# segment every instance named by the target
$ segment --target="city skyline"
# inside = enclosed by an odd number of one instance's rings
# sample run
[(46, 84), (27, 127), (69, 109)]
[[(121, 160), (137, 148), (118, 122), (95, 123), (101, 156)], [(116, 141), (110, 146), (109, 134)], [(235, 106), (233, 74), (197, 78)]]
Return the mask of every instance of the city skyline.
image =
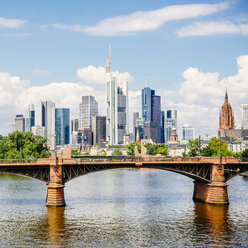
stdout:
[[(112, 64), (113, 72), (123, 79), (129, 82), (130, 107), (129, 112), (131, 118), (133, 112), (141, 112), (141, 90), (146, 84), (145, 76), (148, 72), (148, 84), (162, 99), (161, 110), (178, 109), (179, 128), (188, 123), (198, 129), (205, 129), (211, 135), (216, 135), (218, 127), (218, 116), (220, 107), (223, 102), (223, 93), (227, 86), (230, 102), (234, 110), (235, 122), (240, 127), (240, 104), (247, 104), (247, 95), (245, 90), (248, 86), (247, 11), (247, 3), (243, 1), (176, 1), (165, 3), (161, 1), (154, 2), (144, 1), (141, 6), (137, 1), (117, 4), (113, 1), (107, 1), (111, 7), (106, 11), (96, 12), (96, 7), (89, 3), (82, 5), (76, 1), (65, 19), (65, 12), (53, 12), (58, 5), (56, 1), (45, 5), (34, 3), (21, 8), (19, 1), (14, 1), (0, 5), (0, 23), (1, 47), (0, 72), (1, 122), (0, 133), (5, 135), (13, 130), (11, 125), (16, 114), (25, 112), (29, 103), (35, 102), (39, 99), (50, 99), (55, 102), (58, 107), (70, 108), (72, 119), (78, 117), (78, 103), (82, 95), (95, 95), (97, 102), (106, 102), (105, 85), (105, 60), (108, 55), (108, 46), (112, 44)], [(137, 26), (137, 30), (121, 29), (121, 23), (127, 17), (137, 24), (143, 17), (149, 22), (150, 26)], [(102, 104), (99, 109), (99, 115), (106, 115), (106, 106)], [(100, 32), (108, 27), (113, 26), (114, 33)], [(187, 10), (188, 17), (184, 15), (178, 16), (179, 9)], [(152, 13), (162, 17), (160, 22), (156, 23), (157, 19), (151, 17)], [(96, 5), (104, 10), (108, 8), (99, 1)], [(67, 5), (63, 0), (60, 7)], [(51, 11), (44, 12), (49, 6)], [(114, 24), (115, 18), (120, 18)], [(88, 29), (80, 27), (87, 25)]]

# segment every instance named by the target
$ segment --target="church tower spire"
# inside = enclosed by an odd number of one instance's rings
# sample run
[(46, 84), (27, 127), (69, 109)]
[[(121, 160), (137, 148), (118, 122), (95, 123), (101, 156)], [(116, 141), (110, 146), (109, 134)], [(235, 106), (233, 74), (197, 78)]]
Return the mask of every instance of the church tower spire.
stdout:
[(226, 89), (225, 98), (225, 102), (229, 103), (228, 102), (228, 98), (227, 87)]
[(225, 100), (224, 104), (223, 104), (220, 112), (219, 121), (219, 131), (230, 129), (235, 129), (234, 114), (234, 113), (230, 104), (228, 100), (228, 95), (227, 90), (226, 88), (225, 96)]

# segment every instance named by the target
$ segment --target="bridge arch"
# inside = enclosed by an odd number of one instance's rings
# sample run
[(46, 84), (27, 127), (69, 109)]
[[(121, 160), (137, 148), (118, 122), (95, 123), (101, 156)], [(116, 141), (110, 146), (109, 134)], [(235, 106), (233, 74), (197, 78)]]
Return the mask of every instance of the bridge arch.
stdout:
[(27, 164), (29, 165), (23, 166), (6, 166), (2, 168), (0, 168), (0, 172), (15, 175), (22, 176), (28, 178), (36, 179), (43, 182), (47, 183), (49, 180), (50, 171), (50, 167), (49, 165), (45, 166), (38, 166)]
[(75, 178), (91, 173), (107, 170), (123, 168), (142, 168), (157, 169), (169, 171), (180, 174), (195, 180), (200, 181), (204, 183), (209, 183), (211, 182), (210, 178), (211, 174), (211, 165), (206, 166), (206, 165), (202, 166), (198, 163), (199, 164), (187, 164), (181, 163), (183, 164), (174, 163), (162, 164), (158, 163), (157, 164), (151, 163), (143, 163), (141, 167), (133, 163), (128, 164), (130, 165), (125, 165), (116, 163), (116, 164), (111, 163), (111, 164), (104, 163), (92, 165), (93, 164), (82, 164), (63, 166), (63, 179), (65, 183)]

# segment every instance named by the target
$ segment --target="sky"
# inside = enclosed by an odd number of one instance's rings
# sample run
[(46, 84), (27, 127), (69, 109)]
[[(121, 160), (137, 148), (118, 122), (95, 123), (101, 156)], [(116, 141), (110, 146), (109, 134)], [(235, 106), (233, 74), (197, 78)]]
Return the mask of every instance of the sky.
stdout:
[(195, 127), (197, 135), (207, 133), (212, 136), (217, 134), (219, 112), (224, 100), (225, 90), (227, 89), (230, 102), (234, 110), (236, 127), (240, 129), (240, 105), (248, 102), (248, 1), (242, 0), (219, 1), (215, 0), (204, 1), (174, 0), (131, 0), (121, 1), (107, 0), (103, 1), (97, 0), (88, 1), (70, 0), (37, 1), (29, 0), (9, 0), (0, 2), (0, 134), (6, 135), (12, 128), (16, 114), (25, 114), (28, 104), (33, 103), (40, 99), (56, 101), (56, 107), (71, 108), (71, 118), (78, 118), (79, 103), (83, 95), (94, 95), (99, 104), (99, 114), (106, 114), (105, 62), (109, 55), (109, 48), (111, 44), (111, 59), (112, 71), (122, 79), (129, 81), (129, 103), (130, 123), (132, 123), (132, 113), (136, 111), (141, 112), (141, 89), (146, 86), (146, 73), (148, 76), (148, 84), (162, 99), (162, 110), (178, 109), (178, 117), (179, 137), (181, 128), (186, 123)]

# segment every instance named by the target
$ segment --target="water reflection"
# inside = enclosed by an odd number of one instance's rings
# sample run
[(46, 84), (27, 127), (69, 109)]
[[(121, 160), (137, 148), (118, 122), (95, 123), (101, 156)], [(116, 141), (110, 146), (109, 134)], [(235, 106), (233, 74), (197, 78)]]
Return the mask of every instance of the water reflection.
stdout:
[[(230, 242), (231, 237), (234, 232), (232, 222), (231, 224), (228, 212), (228, 206), (220, 206), (212, 205), (204, 203), (196, 202), (195, 205), (195, 222), (197, 227), (197, 231), (198, 235), (200, 234), (204, 234), (208, 239), (212, 244), (217, 245), (223, 245), (227, 244), (229, 240)], [(207, 237), (205, 234), (208, 234)]]
[(63, 233), (64, 225), (64, 215), (65, 207), (57, 207), (59, 208), (53, 207), (48, 207), (47, 210), (47, 214), (48, 234), (48, 245), (56, 246), (58, 247), (62, 247), (62, 241), (61, 237)]

